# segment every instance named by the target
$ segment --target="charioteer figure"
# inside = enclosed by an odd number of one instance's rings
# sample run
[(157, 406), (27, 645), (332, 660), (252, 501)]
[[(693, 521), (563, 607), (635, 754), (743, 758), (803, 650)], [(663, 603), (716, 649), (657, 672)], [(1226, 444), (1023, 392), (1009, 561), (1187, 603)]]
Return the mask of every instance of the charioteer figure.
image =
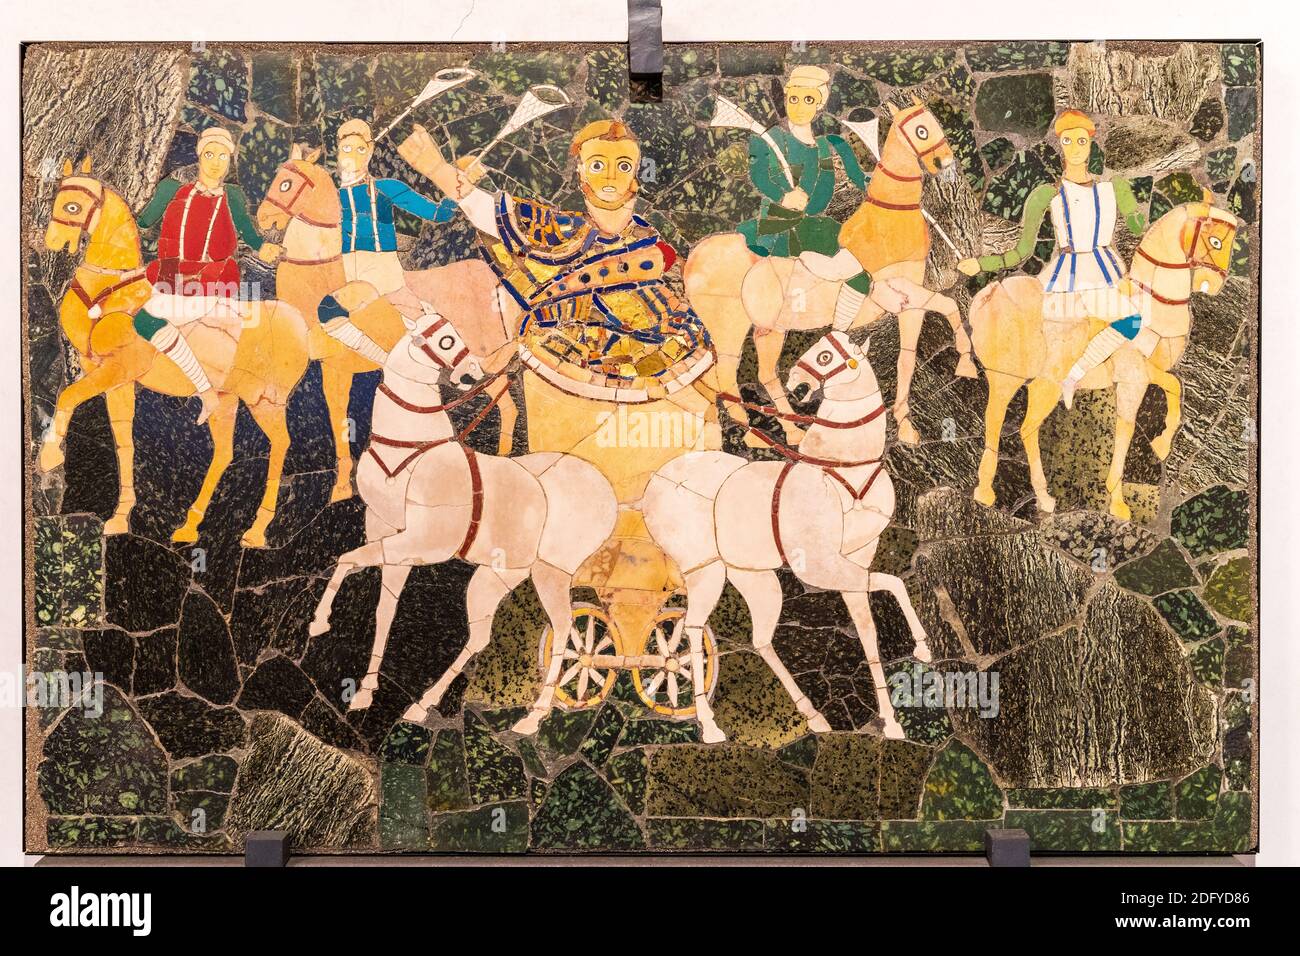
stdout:
[(136, 331), (183, 371), (204, 405), (198, 420), (201, 424), (216, 407), (217, 394), (178, 327), (211, 314), (234, 321), (243, 321), (234, 304), (240, 294), (241, 276), (237, 253), (241, 242), (269, 264), (280, 254), (280, 246), (264, 241), (249, 215), (247, 200), (239, 185), (225, 182), (235, 151), (232, 135), (224, 129), (213, 125), (200, 134), (197, 146), (198, 159), (196, 180), (185, 185), (175, 178), (166, 178), (136, 220), (143, 230), (160, 224), (157, 259), (146, 266), (146, 276), (153, 286), (153, 295), (133, 319)]
[(1065, 169), (1060, 183), (1039, 185), (1030, 195), (1024, 206), (1021, 235), (1015, 247), (1003, 253), (962, 260), (957, 267), (967, 275), (1015, 268), (1032, 255), (1043, 218), (1050, 213), (1057, 249), (1039, 275), (1046, 293), (1042, 314), (1047, 321), (1073, 321), (1090, 316), (1110, 323), (1095, 336), (1062, 382), (1062, 397), (1067, 408), (1072, 405), (1073, 393), (1082, 378), (1130, 340), (1149, 357), (1160, 337), (1142, 330), (1141, 314), (1131, 298), (1124, 263), (1113, 247), (1114, 228), (1121, 219), (1132, 235), (1141, 236), (1147, 223), (1135, 200), (1130, 182), (1121, 177), (1101, 181), (1087, 169), (1096, 130), (1093, 120), (1078, 110), (1066, 110), (1055, 120), (1054, 131), (1059, 140)]

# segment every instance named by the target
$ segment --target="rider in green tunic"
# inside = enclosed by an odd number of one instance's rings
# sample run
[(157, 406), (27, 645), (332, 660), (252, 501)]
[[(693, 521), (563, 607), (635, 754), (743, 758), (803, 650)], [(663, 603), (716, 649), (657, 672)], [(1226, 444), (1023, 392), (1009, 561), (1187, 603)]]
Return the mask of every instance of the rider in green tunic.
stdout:
[[(824, 106), (829, 92), (829, 73), (818, 66), (800, 66), (793, 70), (784, 88), (787, 122), (751, 138), (749, 148), (750, 178), (763, 197), (759, 215), (737, 226), (752, 251), (761, 256), (793, 257), (810, 250), (831, 256), (838, 252), (840, 223), (824, 214), (835, 188), (835, 155), (839, 156), (848, 179), (859, 189), (865, 189), (868, 179), (847, 141), (834, 134), (815, 136), (811, 125)], [(870, 277), (863, 273), (849, 280), (849, 284), (863, 293), (870, 288)]]

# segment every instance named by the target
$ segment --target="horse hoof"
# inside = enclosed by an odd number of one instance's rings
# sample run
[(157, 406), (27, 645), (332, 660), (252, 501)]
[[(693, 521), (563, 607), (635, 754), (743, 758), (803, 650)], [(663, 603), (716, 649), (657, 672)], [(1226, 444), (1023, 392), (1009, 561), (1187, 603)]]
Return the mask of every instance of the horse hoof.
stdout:
[(417, 724), (421, 724), (428, 719), (429, 713), (427, 709), (417, 702), (407, 709), (403, 715), (403, 720)]
[(701, 723), (701, 738), (704, 743), (719, 743), (726, 740), (726, 734), (714, 723), (711, 722), (707, 723)]
[(1121, 498), (1111, 502), (1110, 513), (1116, 518), (1123, 521), (1130, 521), (1132, 518), (1132, 513), (1130, 508)]
[(57, 468), (63, 464), (65, 457), (61, 448), (54, 444), (47, 444), (42, 447), (38, 460), (38, 466), (41, 471), (47, 473)]
[(963, 353), (960, 358), (955, 371), (956, 376), (966, 378), (974, 378), (978, 377), (978, 369), (969, 353)]
[(199, 537), (197, 526), (186, 524), (176, 530), (171, 537), (172, 542), (177, 543), (193, 543), (197, 541)]
[(1172, 439), (1162, 436), (1158, 436), (1151, 441), (1151, 448), (1159, 460), (1164, 461), (1170, 453), (1171, 449)]
[(109, 520), (105, 522), (103, 529), (105, 535), (111, 535), (127, 533), (129, 530), (129, 514), (115, 514)]
[(330, 627), (328, 619), (320, 620), (314, 619), (309, 623), (308, 630), (309, 636), (316, 637), (321, 635), (329, 631)]
[(262, 548), (266, 546), (267, 542), (265, 530), (254, 528), (250, 528), (241, 538), (241, 543), (244, 547), (251, 548)]
[(1055, 511), (1057, 503), (1055, 498), (1049, 495), (1045, 494), (1038, 497), (1038, 507), (1041, 512), (1045, 514), (1051, 514)]
[(512, 726), (511, 730), (516, 733), (523, 735), (533, 735), (538, 731), (543, 715), (538, 712), (530, 712), (530, 713), (518, 721)]
[(905, 444), (916, 445), (920, 443), (920, 436), (916, 429), (912, 424), (909, 419), (905, 418), (898, 422), (898, 441)]
[(331, 492), (330, 501), (331, 504), (348, 499), (354, 494), (351, 482), (349, 479), (348, 481), (339, 483), (334, 486)]
[(934, 659), (926, 641), (920, 641), (915, 645), (913, 653), (913, 658), (919, 662), (924, 663), (929, 663)]
[(996, 498), (995, 494), (991, 486), (990, 487), (978, 486), (973, 495), (973, 499), (978, 503), (987, 507), (991, 507), (995, 504)]
[(882, 732), (884, 737), (888, 739), (906, 739), (906, 735), (902, 727), (897, 720), (892, 718), (884, 721)]
[(808, 727), (813, 733), (820, 734), (831, 732), (832, 728), (824, 716), (819, 713), (815, 713), (807, 718)]
[(371, 705), (373, 698), (373, 694), (370, 689), (363, 687), (357, 691), (349, 704), (348, 711), (356, 711), (366, 709)]

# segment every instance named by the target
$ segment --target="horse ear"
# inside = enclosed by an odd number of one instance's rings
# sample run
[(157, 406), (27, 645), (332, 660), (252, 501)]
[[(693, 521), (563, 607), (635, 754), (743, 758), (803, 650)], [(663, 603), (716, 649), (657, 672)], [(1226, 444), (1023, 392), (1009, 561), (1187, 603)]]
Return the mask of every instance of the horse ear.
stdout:
[(84, 176), (90, 174), (92, 166), (92, 157), (88, 154), (83, 160), (81, 164), (80, 171)]
[(1202, 201), (1208, 206), (1213, 206), (1215, 199), (1213, 192), (1207, 188), (1202, 187)]
[(73, 175), (74, 171), (74, 167), (71, 158), (64, 160), (62, 168), (62, 174), (65, 178)]
[(318, 147), (311, 150), (301, 157), (306, 162), (310, 164), (315, 164), (321, 155), (321, 149)]
[(303, 149), (300, 143), (292, 143), (289, 158), (292, 161), (302, 160), (303, 156)]
[(898, 112), (897, 108), (892, 101), (886, 101), (886, 105), (891, 117), (896, 117)]
[(405, 327), (409, 332), (414, 332), (416, 328), (416, 323), (414, 319), (408, 317), (403, 314), (398, 313), (402, 315), (402, 320)]

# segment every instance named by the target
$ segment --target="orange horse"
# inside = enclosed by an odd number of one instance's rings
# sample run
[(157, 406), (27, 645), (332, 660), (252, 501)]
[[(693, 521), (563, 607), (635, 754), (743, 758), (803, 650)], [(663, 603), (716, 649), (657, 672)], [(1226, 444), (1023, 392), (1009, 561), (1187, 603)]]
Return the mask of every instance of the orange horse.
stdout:
[[(960, 357), (956, 374), (973, 378), (977, 373), (957, 302), (923, 287), (931, 237), (921, 206), (923, 175), (952, 175), (957, 163), (937, 118), (916, 99), (905, 111), (888, 104), (893, 121), (861, 206), (842, 226), (838, 241), (855, 259), (850, 270), (866, 269), (873, 278), (872, 289), (848, 329), (869, 325), (888, 313), (899, 317), (900, 341), (894, 409), (900, 441), (914, 443), (920, 439), (910, 420), (908, 400), (923, 319), (927, 311), (939, 311), (949, 323)], [(840, 283), (817, 278), (797, 258), (761, 257), (751, 251), (740, 233), (727, 233), (703, 239), (690, 255), (683, 274), (687, 297), (708, 328), (719, 355), (719, 384), (724, 393), (737, 394), (737, 370), (746, 335), (753, 329), (760, 381), (781, 412), (791, 413), (777, 367), (787, 331), (825, 328), (831, 324)], [(789, 443), (798, 443), (803, 432), (788, 420), (781, 421)], [(745, 413), (736, 403), (724, 400), (729, 414), (737, 423), (747, 424)], [(754, 436), (747, 433), (746, 444), (759, 444)]]
[[(330, 336), (319, 323), (318, 306), (327, 294), (348, 310), (350, 321), (387, 352), (406, 332), (400, 312), (365, 281), (346, 281), (342, 253), (342, 211), (338, 191), (328, 171), (317, 163), (321, 151), (293, 144), (289, 159), (280, 166), (256, 215), (261, 230), (283, 230), (284, 255), (276, 262), (276, 293), (297, 307), (307, 321), (310, 358), (320, 360), (322, 385), (336, 448), (337, 474), (330, 501), (351, 497), (354, 464), (350, 444), (354, 433), (347, 414), (354, 375), (378, 370), (380, 366)], [(489, 266), (480, 259), (472, 259), (407, 274), (407, 283), (420, 299), (454, 320), (472, 354), (493, 357), (484, 363), (485, 372), (497, 372), (514, 351), (504, 347), (513, 340), (511, 320), (518, 308), (498, 295), (499, 283)], [(504, 376), (488, 390), (494, 398), (503, 391), (498, 404), (501, 416), (500, 454), (509, 454), (517, 410), (508, 393), (509, 380)]]
[[(76, 176), (71, 162), (66, 160), (44, 241), (47, 250), (76, 252), (84, 235), (90, 237), (85, 254), (60, 305), (61, 327), (78, 354), (83, 374), (59, 393), (52, 427), (45, 434), (37, 465), (47, 473), (64, 462), (63, 444), (74, 409), (96, 395), (104, 394), (116, 448), (120, 485), (118, 506), (104, 528), (106, 534), (126, 533), (135, 497), (133, 482), (133, 427), (136, 383), (164, 395), (193, 396), (194, 386), (176, 364), (164, 357), (133, 329), (133, 315), (149, 300), (153, 288), (144, 276), (137, 225), (124, 199), (90, 174), (91, 162), (86, 158)], [(283, 465), (289, 442), (285, 411), (289, 395), (307, 366), (307, 331), (302, 316), (288, 303), (273, 301), (236, 303), (243, 320), (238, 325), (210, 316), (187, 323), (181, 331), (218, 392), (218, 405), (207, 420), (214, 448), (210, 465), (185, 523), (171, 535), (174, 542), (193, 542), (220, 478), (232, 459), (237, 407), (242, 400), (270, 441), (266, 484), (256, 518), (241, 540), (247, 547), (265, 546), (267, 528), (274, 516)]]

